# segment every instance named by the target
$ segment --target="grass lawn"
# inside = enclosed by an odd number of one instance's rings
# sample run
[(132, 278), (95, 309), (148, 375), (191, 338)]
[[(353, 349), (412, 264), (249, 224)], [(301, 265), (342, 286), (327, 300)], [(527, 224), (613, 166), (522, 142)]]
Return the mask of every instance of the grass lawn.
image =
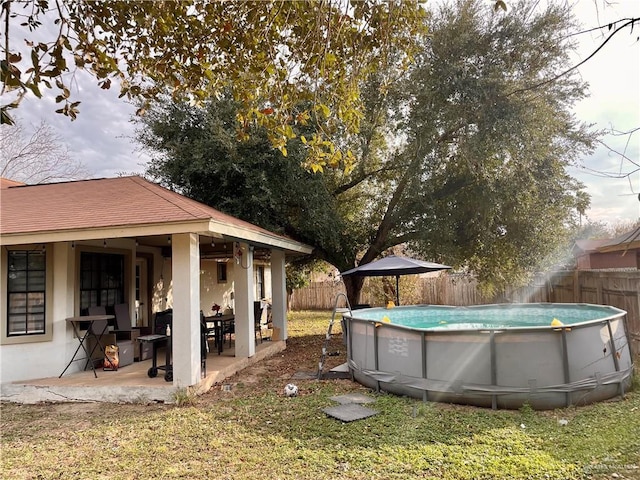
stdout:
[[(201, 397), (176, 396), (176, 405), (149, 404), (83, 404), (1, 405), (0, 425), (2, 438), (0, 478), (7, 479), (314, 479), (533, 479), (640, 478), (640, 379), (636, 373), (635, 388), (623, 398), (585, 407), (538, 412), (525, 408), (515, 411), (500, 411), (433, 403), (385, 394), (377, 394), (349, 380), (296, 380), (301, 395), (292, 399), (283, 396), (282, 389), (295, 371), (316, 369), (331, 312), (297, 312), (290, 315), (288, 350), (229, 379), (230, 393), (217, 387)], [(380, 413), (366, 419), (345, 424), (324, 414), (321, 409), (335, 405), (328, 397), (355, 392), (370, 395), (376, 401), (368, 406)], [(338, 324), (329, 350), (340, 354), (327, 358), (334, 364), (342, 363), (345, 357)]]

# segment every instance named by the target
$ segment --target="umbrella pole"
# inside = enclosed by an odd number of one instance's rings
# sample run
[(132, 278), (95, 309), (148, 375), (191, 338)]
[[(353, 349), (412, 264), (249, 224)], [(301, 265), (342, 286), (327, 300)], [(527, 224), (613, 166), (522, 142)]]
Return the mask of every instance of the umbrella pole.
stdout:
[(399, 275), (396, 275), (396, 305), (400, 305), (399, 298)]

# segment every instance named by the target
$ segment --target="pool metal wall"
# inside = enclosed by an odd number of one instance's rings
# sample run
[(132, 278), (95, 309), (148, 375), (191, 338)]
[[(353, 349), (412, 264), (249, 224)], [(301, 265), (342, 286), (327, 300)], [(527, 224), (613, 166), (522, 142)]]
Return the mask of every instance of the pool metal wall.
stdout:
[(633, 369), (626, 326), (626, 312), (615, 309), (620, 313), (601, 320), (595, 320), (561, 328), (539, 327), (508, 329), (456, 330), (418, 330), (370, 320), (364, 320), (345, 315), (343, 319), (347, 342), (348, 365), (355, 380), (371, 388), (433, 401), (468, 404), (486, 407), (516, 409), (527, 403), (536, 409), (550, 409), (572, 405), (583, 405), (624, 394), (631, 384)]

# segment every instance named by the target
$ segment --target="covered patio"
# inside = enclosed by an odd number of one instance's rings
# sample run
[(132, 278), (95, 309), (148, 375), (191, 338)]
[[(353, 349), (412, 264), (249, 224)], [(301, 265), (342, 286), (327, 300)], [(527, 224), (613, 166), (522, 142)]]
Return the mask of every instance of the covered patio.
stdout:
[[(51, 184), (3, 188), (0, 222), (1, 263), (0, 306), (1, 400), (18, 399), (17, 390), (48, 391), (52, 398), (112, 398), (116, 401), (130, 401), (136, 397), (168, 402), (178, 389), (200, 393), (247, 365), (284, 348), (287, 337), (285, 265), (288, 257), (311, 253), (309, 246), (230, 216), (137, 176)], [(79, 332), (75, 332), (68, 321), (86, 315), (89, 307), (102, 306), (128, 305), (129, 319), (127, 329), (139, 330), (140, 337), (153, 332), (156, 313), (171, 310), (172, 380), (168, 383), (162, 378), (147, 378), (145, 360), (124, 366), (116, 372), (100, 372), (97, 379), (78, 362), (65, 369), (78, 345)], [(217, 305), (234, 316), (234, 347), (219, 355), (210, 353), (205, 377), (201, 367), (201, 316), (213, 316)], [(256, 336), (255, 302), (269, 304), (270, 326), (277, 332), (276, 341), (260, 343)]]
[[(96, 379), (91, 369), (60, 377), (51, 377), (20, 381), (3, 384), (1, 400), (27, 404), (46, 402), (100, 402), (123, 403), (174, 403), (179, 389), (170, 382), (166, 382), (161, 375), (151, 379), (147, 373), (152, 363), (151, 359), (131, 364), (114, 371), (106, 371), (98, 370)], [(286, 346), (284, 341), (265, 341), (256, 345), (255, 355), (249, 358), (240, 358), (235, 356), (235, 346), (225, 349), (220, 355), (212, 350), (208, 354), (206, 364), (206, 372), (197, 386), (186, 389), (185, 393), (197, 395), (205, 392), (212, 388), (221, 387), (231, 377), (243, 369), (260, 362), (284, 350)], [(160, 351), (160, 356), (164, 359), (164, 352)]]

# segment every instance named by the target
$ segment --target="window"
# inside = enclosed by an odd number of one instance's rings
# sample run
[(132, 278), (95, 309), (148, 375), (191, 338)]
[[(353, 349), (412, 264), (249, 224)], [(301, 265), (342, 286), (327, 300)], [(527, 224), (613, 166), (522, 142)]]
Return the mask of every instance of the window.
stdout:
[(80, 263), (80, 310), (83, 314), (89, 306), (111, 306), (124, 302), (124, 255), (88, 252), (82, 252)]
[(8, 277), (7, 281), (8, 303), (8, 311), (7, 336), (45, 334), (45, 301), (46, 279), (46, 256), (44, 251), (40, 250), (21, 251), (13, 250), (8, 252)]
[(227, 281), (227, 264), (225, 263), (219, 262), (221, 263), (217, 263), (217, 282), (220, 283), (226, 283)]
[(265, 298), (265, 292), (264, 277), (265, 271), (264, 266), (257, 266), (256, 271), (256, 279), (255, 283), (256, 291), (256, 298), (259, 299)]

